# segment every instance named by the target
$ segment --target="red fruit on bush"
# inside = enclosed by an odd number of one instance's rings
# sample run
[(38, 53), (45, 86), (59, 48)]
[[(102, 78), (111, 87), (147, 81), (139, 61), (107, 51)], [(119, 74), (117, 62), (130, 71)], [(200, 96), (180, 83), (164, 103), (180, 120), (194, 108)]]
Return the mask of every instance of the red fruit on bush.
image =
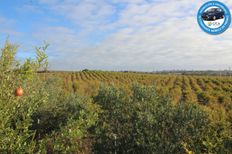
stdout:
[(18, 87), (15, 92), (15, 95), (18, 96), (22, 96), (23, 94), (23, 89), (20, 87)]

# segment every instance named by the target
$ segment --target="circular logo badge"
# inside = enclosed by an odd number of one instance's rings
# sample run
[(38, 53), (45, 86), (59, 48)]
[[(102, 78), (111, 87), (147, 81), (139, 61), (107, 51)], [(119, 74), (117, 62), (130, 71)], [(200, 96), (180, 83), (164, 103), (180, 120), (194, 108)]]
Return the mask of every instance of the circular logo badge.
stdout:
[(226, 7), (223, 3), (216, 1), (210, 1), (208, 2), (207, 2), (199, 9), (197, 17), (198, 23), (202, 30), (209, 34), (213, 35), (217, 35), (222, 33), (228, 29), (230, 25), (231, 21), (231, 16), (230, 11), (227, 6)]

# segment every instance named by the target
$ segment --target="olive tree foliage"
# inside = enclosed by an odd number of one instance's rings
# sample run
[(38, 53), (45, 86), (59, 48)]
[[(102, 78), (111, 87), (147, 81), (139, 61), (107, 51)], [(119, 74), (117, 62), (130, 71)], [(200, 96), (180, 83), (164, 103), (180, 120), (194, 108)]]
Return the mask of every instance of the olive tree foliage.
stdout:
[[(0, 116), (0, 151), (9, 152), (9, 153), (16, 152), (14, 153), (26, 152), (31, 153), (36, 145), (33, 140), (34, 132), (29, 130), (31, 123), (31, 116), (34, 111), (40, 103), (47, 101), (48, 97), (48, 93), (43, 89), (43, 85), (38, 78), (36, 74), (37, 70), (41, 69), (46, 67), (47, 62), (47, 58), (43, 50), (37, 50), (37, 59), (28, 59), (23, 63), (21, 63), (15, 59), (16, 52), (18, 47), (6, 41), (6, 42), (0, 53)], [(15, 97), (15, 89), (18, 87), (22, 87), (24, 91), (24, 95), (21, 97)]]
[(216, 153), (221, 152), (225, 153), (229, 151), (223, 142), (223, 137), (219, 137), (217, 132), (213, 130), (216, 126), (212, 126), (207, 114), (201, 110), (198, 106), (186, 103), (180, 103), (176, 105), (172, 105), (169, 100), (158, 96), (154, 87), (139, 86), (135, 85), (132, 89), (132, 95), (128, 96), (123, 90), (114, 87), (102, 86), (99, 91), (98, 95), (94, 99), (98, 104), (102, 106), (103, 111), (100, 115), (100, 119), (97, 125), (96, 132), (96, 136), (95, 153), (157, 153), (161, 154), (174, 153)]

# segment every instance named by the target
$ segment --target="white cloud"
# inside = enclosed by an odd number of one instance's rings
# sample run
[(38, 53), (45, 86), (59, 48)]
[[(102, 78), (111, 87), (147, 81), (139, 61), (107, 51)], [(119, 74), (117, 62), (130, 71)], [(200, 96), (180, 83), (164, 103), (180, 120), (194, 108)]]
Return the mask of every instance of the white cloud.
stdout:
[[(195, 0), (184, 0), (154, 1), (154, 3), (148, 3), (143, 0), (127, 0), (111, 1), (115, 4), (121, 2), (126, 3), (126, 7), (117, 12), (115, 6), (102, 0), (96, 1), (91, 0), (74, 2), (72, 0), (59, 3), (55, 0), (53, 2), (48, 4), (52, 10), (66, 17), (76, 24), (80, 25), (84, 28), (81, 33), (76, 33), (74, 29), (61, 27), (54, 27), (39, 29), (35, 36), (39, 39), (46, 39), (56, 47), (52, 49), (62, 55), (56, 57), (51, 61), (54, 69), (81, 69), (86, 68), (93, 69), (124, 70), (128, 69), (135, 70), (143, 70), (150, 71), (159, 69), (223, 69), (232, 65), (232, 54), (231, 50), (232, 28), (228, 29), (223, 35), (213, 36), (204, 33), (199, 27), (196, 20), (196, 15), (199, 8), (205, 1)], [(107, 29), (115, 30), (115, 33), (111, 34), (103, 41), (96, 46), (89, 46), (83, 42), (83, 34), (94, 33), (98, 31), (103, 31)], [(115, 22), (107, 23), (108, 16), (117, 14), (118, 18)], [(232, 6), (232, 1), (223, 1), (230, 7)]]
[(92, 26), (92, 27), (97, 26), (102, 23), (105, 24), (107, 17), (111, 16), (115, 11), (114, 7), (103, 0), (96, 1), (94, 0), (77, 1), (71, 0), (64, 1), (54, 0), (51, 2), (47, 3), (46, 1), (42, 0), (41, 1), (41, 3), (44, 3), (49, 5), (51, 10), (52, 10), (58, 14), (68, 18), (69, 19), (73, 22), (84, 27), (84, 28)]
[(72, 53), (78, 51), (75, 49), (82, 48), (83, 44), (82, 46), (80, 39), (77, 35), (77, 34), (74, 30), (66, 28), (67, 27), (58, 26), (54, 26), (52, 27), (45, 27), (41, 28), (33, 34), (33, 38), (40, 41), (44, 40), (50, 44), (50, 50), (52, 50), (53, 54), (58, 55), (62, 56), (61, 57), (61, 59), (64, 54), (68, 54), (70, 57)]

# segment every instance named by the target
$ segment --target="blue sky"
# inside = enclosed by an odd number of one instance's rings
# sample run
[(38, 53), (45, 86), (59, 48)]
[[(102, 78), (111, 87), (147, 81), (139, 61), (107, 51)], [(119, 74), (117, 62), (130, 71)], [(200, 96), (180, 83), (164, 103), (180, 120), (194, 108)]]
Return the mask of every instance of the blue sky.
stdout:
[[(9, 0), (0, 0), (0, 45), (2, 46), (7, 38), (13, 42), (20, 45), (19, 51), (17, 55), (18, 59), (23, 59), (34, 56), (34, 46), (39, 46), (45, 41), (50, 44), (47, 53), (49, 57), (50, 69), (61, 70), (101, 69), (106, 70), (127, 70), (150, 71), (159, 70), (186, 69), (190, 70), (225, 69), (232, 66), (232, 42), (232, 29), (230, 28), (223, 34), (216, 36), (212, 36), (205, 33), (197, 26), (196, 16), (198, 9), (206, 0), (104, 0)], [(231, 10), (232, 1), (226, 0), (222, 0)]]

